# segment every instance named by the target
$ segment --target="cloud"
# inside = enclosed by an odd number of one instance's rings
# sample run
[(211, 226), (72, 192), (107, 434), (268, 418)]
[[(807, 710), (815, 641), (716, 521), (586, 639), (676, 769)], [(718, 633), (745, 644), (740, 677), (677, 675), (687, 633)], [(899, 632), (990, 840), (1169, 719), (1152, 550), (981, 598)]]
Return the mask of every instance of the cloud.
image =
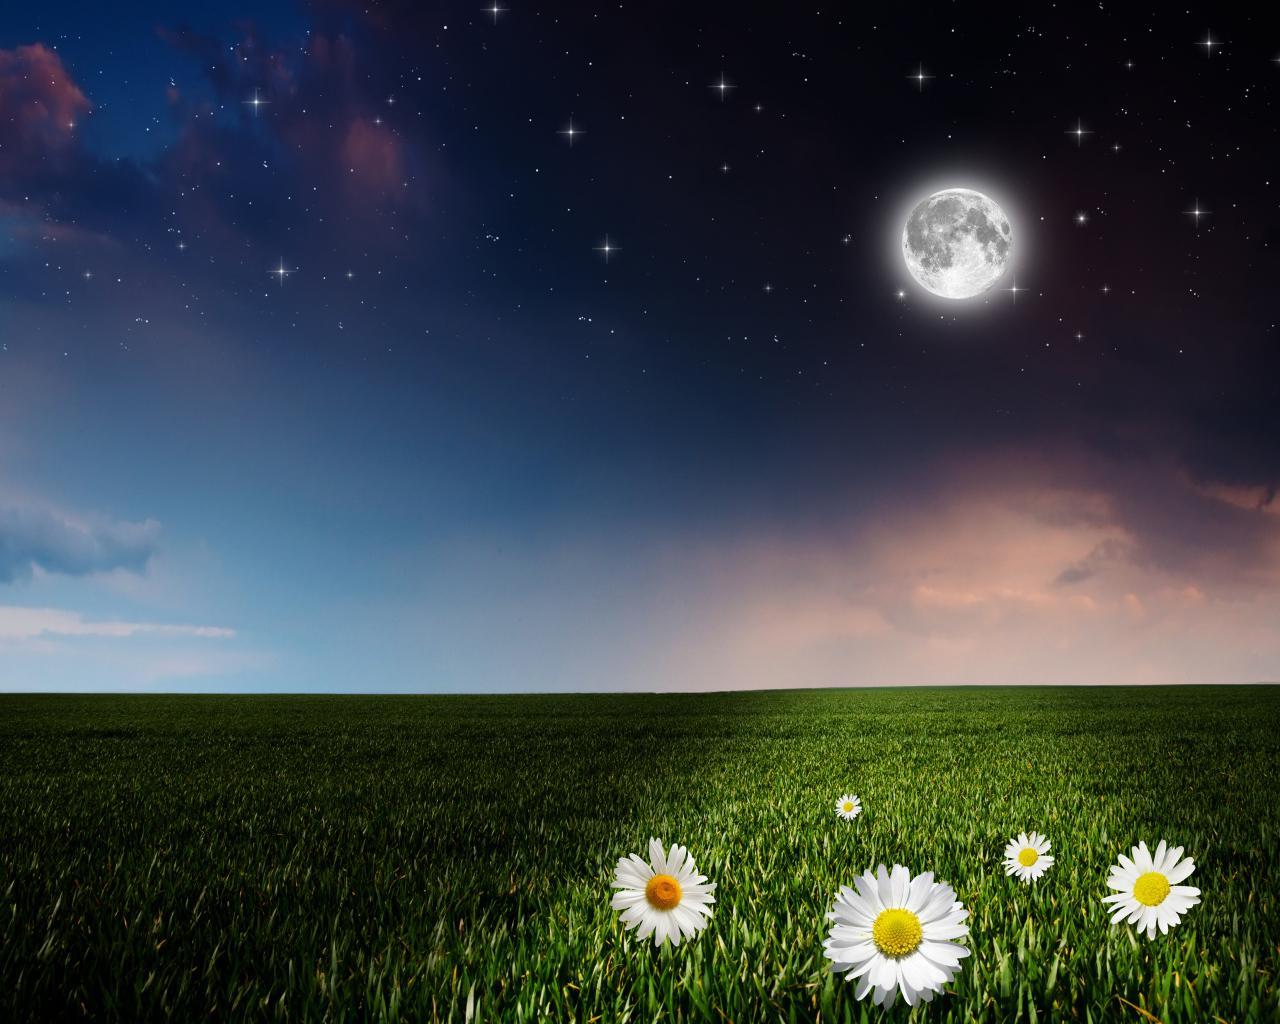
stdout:
[(730, 545), (689, 557), (699, 581), (672, 579), (663, 602), (685, 618), (669, 635), (639, 638), (632, 649), (654, 653), (627, 672), (632, 686), (686, 689), (874, 685), (1099, 684), (1247, 682), (1280, 677), (1280, 588), (1258, 577), (1234, 579), (1212, 557), (1195, 567), (1168, 569), (1154, 563), (1135, 564), (1124, 557), (1134, 539), (1120, 524), (1056, 523), (1027, 511), (1031, 503), (1065, 506), (1079, 495), (958, 495), (942, 506), (857, 525), (845, 542), (801, 540)]
[(156, 186), (133, 160), (106, 161), (86, 150), (80, 128), (93, 111), (93, 104), (64, 67), (58, 54), (41, 43), (0, 51), (0, 214), (10, 248), (44, 240), (101, 243), (114, 231), (127, 228), (132, 233), (148, 222), (157, 223)]
[(158, 549), (161, 526), (154, 519), (139, 523), (101, 521), (80, 524), (43, 509), (11, 508), (0, 512), (0, 582), (7, 583), (29, 578), (36, 567), (50, 573), (80, 576), (120, 569), (141, 573)]
[(1192, 480), (1189, 475), (1183, 473), (1182, 478), (1186, 484), (1198, 493), (1241, 509), (1264, 512), (1274, 515), (1280, 515), (1280, 503), (1275, 500), (1277, 493), (1277, 484), (1273, 483), (1258, 486), (1236, 485), (1214, 482), (1200, 483)]
[(1125, 556), (1126, 549), (1123, 543), (1113, 538), (1101, 542), (1085, 558), (1066, 568), (1055, 578), (1054, 583), (1061, 586), (1083, 581), (1092, 578), (1109, 562), (1117, 561)]
[(1170, 473), (1153, 472), (1143, 480), (1097, 463), (1040, 479), (1016, 458), (984, 474), (969, 466), (938, 481), (935, 494), (893, 495), (878, 512), (851, 524), (846, 538), (782, 538), (722, 550), (700, 572), (705, 580), (719, 580), (709, 591), (678, 599), (696, 612), (665, 658), (664, 675), (692, 688), (738, 685), (759, 686), (1033, 683), (1245, 682), (1280, 678), (1280, 525), (1263, 503), (1204, 498)]
[[(248, 22), (233, 46), (183, 27), (160, 31), (164, 39), (196, 61), (206, 83), (187, 96), (168, 86), (169, 107), (179, 130), (175, 142), (154, 160), (106, 159), (86, 145), (80, 128), (94, 105), (53, 50), (41, 43), (0, 51), (0, 218), (10, 250), (68, 239), (112, 258), (137, 260), (133, 274), (143, 273), (156, 252), (170, 252), (177, 224), (186, 240), (197, 238), (210, 256), (220, 258), (270, 240), (274, 249), (287, 238), (286, 260), (321, 251), (339, 235), (343, 242), (404, 252), (411, 236), (421, 245), (416, 219), (438, 209), (442, 162), (420, 119), (387, 103), (395, 85), (378, 52), (345, 36), (341, 27), (319, 25), (307, 34), (304, 45), (272, 45)], [(407, 215), (394, 231), (367, 218), (346, 216), (353, 204)], [(20, 279), (10, 284), (17, 296), (36, 291)], [(302, 193), (310, 197), (305, 208), (292, 200)], [(245, 105), (245, 97), (259, 97), (261, 105)]]
[(235, 636), (235, 630), (219, 627), (161, 624), (118, 621), (85, 622), (81, 613), (61, 609), (14, 606), (0, 606), (0, 639), (29, 639), (48, 634), (70, 636), (97, 636), (125, 638), (140, 634), (210, 638), (227, 638)]
[(237, 630), (214, 626), (114, 620), (88, 621), (82, 613), (59, 608), (0, 605), (0, 691), (96, 691), (129, 690), (161, 684), (181, 687), (189, 683), (222, 689), (237, 678), (241, 687), (280, 667), (280, 658), (272, 652), (241, 649)]
[[(420, 121), (399, 115), (387, 98), (394, 85), (376, 51), (357, 45), (337, 27), (315, 25), (302, 48), (269, 46), (252, 24), (245, 24), (241, 38), (232, 48), (183, 26), (161, 33), (172, 46), (196, 59), (222, 106), (239, 112), (240, 123), (233, 129), (211, 106), (186, 108), (176, 102), (175, 111), (183, 120), (182, 136), (160, 164), (170, 197), (191, 214), (199, 206), (205, 226), (211, 218), (243, 225), (259, 218), (243, 216), (254, 213), (197, 193), (190, 185), (192, 174), (218, 182), (217, 194), (232, 192), (248, 201), (254, 195), (265, 198), (264, 188), (276, 187), (280, 198), (303, 191), (337, 196), (343, 210), (353, 201), (374, 206), (387, 203), (421, 212), (426, 206), (428, 163)], [(261, 172), (264, 161), (278, 178), (272, 187)], [(360, 231), (352, 218), (343, 217), (344, 231)], [(317, 217), (292, 226), (298, 230), (320, 223)], [(244, 102), (246, 95), (261, 101), (251, 107)], [(266, 231), (281, 225), (262, 225)]]
[(353, 179), (352, 184), (356, 193), (387, 197), (402, 197), (407, 187), (407, 170), (404, 144), (387, 126), (356, 117), (349, 127), (342, 150), (342, 158), (348, 164)]
[(704, 690), (825, 686), (1192, 683), (1247, 682), (1280, 678), (1280, 520), (1265, 507), (1204, 496), (1166, 466), (1137, 470), (1080, 452), (1041, 448), (984, 452), (984, 460), (916, 466), (913, 478), (880, 489), (878, 501), (816, 527), (778, 521), (681, 536), (578, 535), (556, 546), (538, 547), (508, 538), (458, 546), (431, 560), (432, 594), (401, 618), (394, 644), (405, 645), (405, 677), (435, 688)]
[(0, 49), (0, 176), (21, 180), (64, 170), (75, 157), (79, 147), (76, 128), (92, 108), (91, 103), (71, 79), (57, 54), (40, 43), (9, 51)]

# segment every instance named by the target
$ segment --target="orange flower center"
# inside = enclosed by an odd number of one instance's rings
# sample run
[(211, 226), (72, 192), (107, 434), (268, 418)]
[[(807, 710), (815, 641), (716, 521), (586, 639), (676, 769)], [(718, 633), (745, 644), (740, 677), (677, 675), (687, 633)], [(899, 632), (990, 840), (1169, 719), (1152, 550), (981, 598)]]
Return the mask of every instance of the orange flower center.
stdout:
[(668, 875), (658, 873), (647, 883), (645, 892), (647, 900), (652, 907), (662, 910), (669, 910), (680, 904), (682, 896), (682, 890), (676, 879)]

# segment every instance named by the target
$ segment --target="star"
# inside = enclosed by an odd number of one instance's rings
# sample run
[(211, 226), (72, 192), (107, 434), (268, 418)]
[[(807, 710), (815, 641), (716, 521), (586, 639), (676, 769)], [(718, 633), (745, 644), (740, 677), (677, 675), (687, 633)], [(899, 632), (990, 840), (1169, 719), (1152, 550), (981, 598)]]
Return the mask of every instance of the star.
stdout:
[(1010, 288), (1004, 289), (1011, 293), (1013, 302), (1016, 306), (1017, 294), (1022, 291), (1028, 291), (1030, 288), (1020, 288), (1016, 283), (1016, 277)]
[(713, 84), (708, 88), (718, 90), (721, 98), (722, 102), (727, 98), (727, 93), (736, 87), (730, 84), (722, 73), (719, 82)]
[(281, 260), (279, 267), (268, 272), (275, 276), (277, 276), (279, 284), (282, 286), (287, 275), (292, 273), (295, 271), (287, 269)]
[(722, 163), (719, 169), (721, 170), (722, 174), (726, 174), (730, 171), (730, 166), (726, 163)]
[(1064, 134), (1075, 135), (1078, 147), (1082, 145), (1083, 140), (1086, 135), (1092, 134), (1092, 131), (1083, 128), (1081, 120), (1078, 118), (1076, 127), (1068, 130)]
[(575, 128), (571, 118), (566, 128), (560, 130), (558, 133), (564, 135), (567, 139), (571, 148), (577, 135), (585, 134), (585, 130)]
[(1100, 290), (1104, 295), (1109, 293), (1110, 289), (1109, 285), (1104, 284)]
[(243, 105), (247, 105), (251, 107), (255, 118), (258, 116), (261, 105), (268, 105), (271, 101), (262, 100), (259, 95), (259, 90), (255, 87), (254, 95), (252, 99), (242, 101)]
[(353, 272), (349, 271), (348, 271), (345, 276), (346, 276), (348, 280), (352, 280), (354, 276)]
[(1076, 340), (1081, 340), (1085, 337), (1083, 332), (1076, 332), (1075, 336)]
[(773, 287), (770, 283), (766, 283), (763, 287), (763, 291), (767, 294), (772, 292)]
[(495, 2), (492, 7), (483, 9), (491, 16), (495, 26), (501, 13), (506, 13), (507, 9), (501, 7)]
[(1205, 40), (1199, 41), (1197, 45), (1205, 46), (1207, 55), (1211, 57), (1215, 46), (1220, 47), (1223, 45), (1221, 42), (1213, 40), (1210, 32), (1207, 31)]
[(1089, 220), (1088, 214), (1084, 211), (1078, 211), (1075, 215), (1074, 219), (1078, 226), (1084, 226)]
[(1197, 199), (1192, 209), (1183, 212), (1192, 217), (1197, 228), (1201, 217), (1209, 215), (1211, 211), (1205, 210), (1201, 210)]
[(607, 233), (604, 242), (600, 245), (595, 247), (595, 251), (602, 252), (606, 263), (608, 263), (612, 253), (617, 251), (621, 248), (611, 244)]
[(1121, 148), (1121, 144), (1117, 142), (1112, 144), (1111, 148), (1113, 152), (1118, 153), (1122, 147)]
[(924, 73), (922, 63), (918, 66), (918, 71), (914, 74), (906, 76), (908, 80), (916, 81), (919, 91), (922, 92), (924, 83), (927, 80), (933, 79), (934, 76)]

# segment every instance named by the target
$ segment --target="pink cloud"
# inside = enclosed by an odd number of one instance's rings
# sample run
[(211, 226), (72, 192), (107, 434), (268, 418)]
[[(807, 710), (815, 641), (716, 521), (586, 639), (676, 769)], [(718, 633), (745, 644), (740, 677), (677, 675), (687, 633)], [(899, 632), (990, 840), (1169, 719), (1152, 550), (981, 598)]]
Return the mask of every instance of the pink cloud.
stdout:
[(1192, 482), (1185, 474), (1183, 480), (1198, 493), (1205, 496), (1241, 509), (1264, 512), (1280, 517), (1280, 502), (1276, 501), (1276, 492), (1275, 487), (1234, 485), (1213, 482), (1201, 484)]
[(0, 174), (16, 176), (62, 169), (76, 151), (76, 127), (93, 106), (70, 78), (57, 54), (40, 43), (10, 51), (0, 50)]
[[(704, 554), (697, 597), (682, 597), (695, 612), (652, 675), (680, 681), (679, 688), (857, 685), (1178, 683), (1242, 682), (1280, 678), (1280, 547), (1261, 544), (1257, 562), (1246, 571), (1206, 548), (1198, 564), (1170, 566), (1128, 557), (1147, 541), (1117, 513), (1123, 501), (1101, 490), (1054, 487), (1030, 479), (991, 489), (989, 480), (911, 504), (887, 506), (885, 514), (851, 526), (845, 539), (747, 542)], [(1066, 569), (1091, 563), (1090, 571), (1062, 582)]]
[(348, 175), (348, 190), (354, 197), (377, 200), (388, 198), (403, 198), (407, 187), (407, 162), (404, 144), (387, 126), (358, 117), (349, 125), (341, 152), (341, 160)]
[[(163, 33), (172, 44), (200, 60), (222, 99), (233, 99), (250, 131), (230, 130), (217, 115), (217, 106), (185, 106), (180, 97), (171, 94), (171, 105), (183, 124), (182, 134), (161, 160), (167, 199), (192, 229), (231, 245), (255, 229), (225, 197), (242, 189), (248, 175), (258, 184), (260, 165), (269, 160), (273, 170), (297, 177), (286, 193), (295, 196), (294, 187), (313, 196), (332, 196), (336, 184), (340, 205), (378, 206), (389, 201), (422, 212), (427, 209), (427, 180), (438, 181), (441, 172), (414, 134), (422, 125), (395, 117), (384, 96), (372, 96), (355, 47), (344, 35), (313, 31), (302, 53), (267, 46), (250, 25), (228, 59), (224, 45), (186, 30)], [(362, 234), (361, 219), (325, 217), (310, 224), (348, 233)], [(383, 244), (399, 244), (402, 236), (381, 230), (374, 235)], [(273, 152), (259, 145), (264, 134), (274, 135), (281, 151)], [(260, 97), (263, 105), (250, 114), (242, 96)]]

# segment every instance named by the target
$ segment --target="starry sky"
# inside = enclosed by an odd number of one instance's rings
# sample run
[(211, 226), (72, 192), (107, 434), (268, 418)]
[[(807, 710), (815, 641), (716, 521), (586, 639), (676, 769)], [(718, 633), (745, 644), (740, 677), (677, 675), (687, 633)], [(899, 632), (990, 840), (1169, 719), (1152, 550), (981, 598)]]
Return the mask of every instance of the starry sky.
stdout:
[[(6, 4), (0, 35), (0, 687), (15, 690), (547, 691), (949, 684), (1232, 683), (1280, 679), (1280, 144), (1280, 38), (1271, 24), (1212, 5), (1142, 12), (1120, 5), (729, 5), (341, 0)], [(935, 190), (976, 188), (999, 203), (1014, 227), (1013, 265), (989, 292), (961, 302), (931, 296), (909, 276), (899, 246), (909, 211)]]

